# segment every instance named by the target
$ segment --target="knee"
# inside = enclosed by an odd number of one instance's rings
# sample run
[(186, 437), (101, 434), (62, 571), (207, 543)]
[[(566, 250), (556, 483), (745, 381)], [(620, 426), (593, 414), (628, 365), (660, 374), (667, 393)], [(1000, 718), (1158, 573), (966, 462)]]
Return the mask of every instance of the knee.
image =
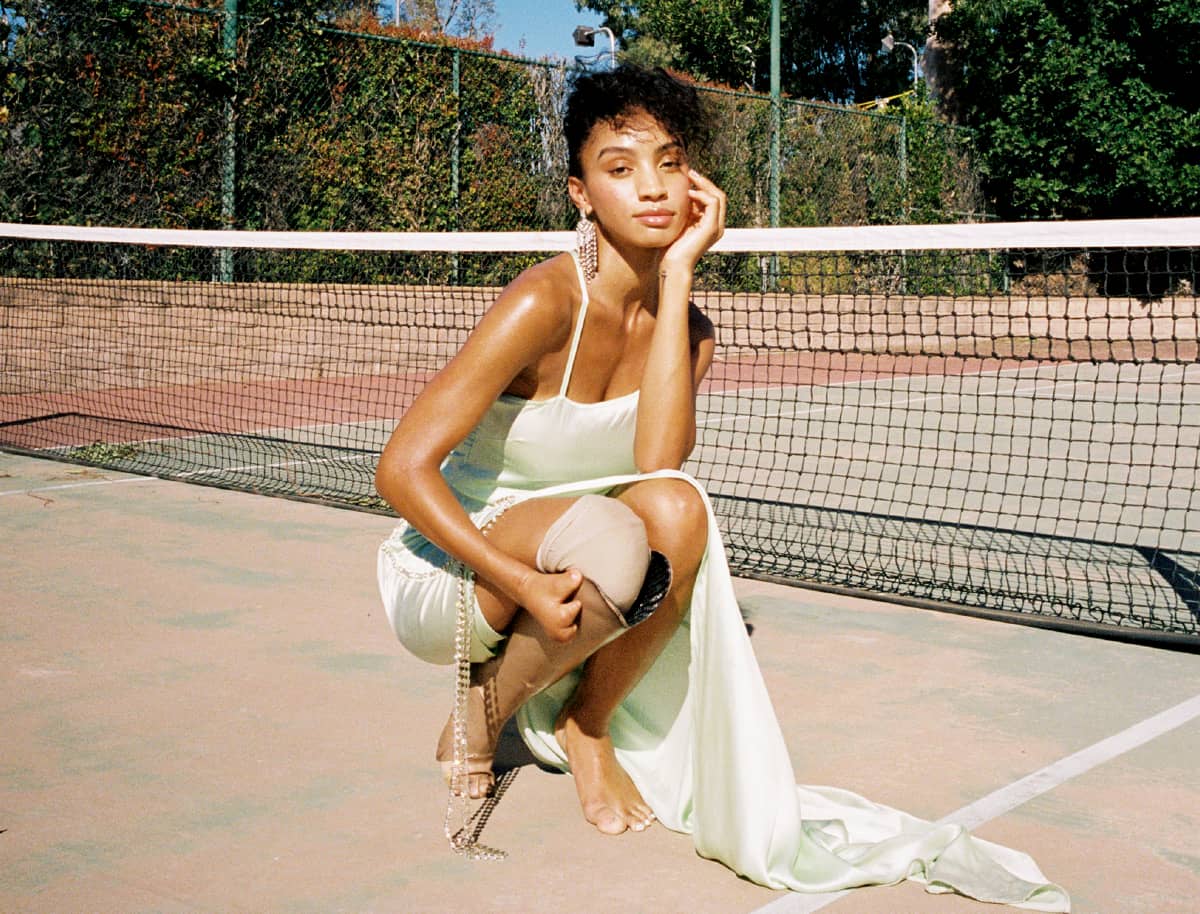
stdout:
[(707, 511), (702, 497), (693, 485), (679, 478), (661, 478), (645, 481), (637, 493), (635, 509), (643, 519), (654, 541), (698, 542), (702, 550), (705, 544), (707, 528)]
[(631, 508), (616, 499), (595, 495), (586, 495), (579, 498), (549, 529), (538, 550), (537, 567), (544, 572), (558, 572), (574, 567), (590, 580), (607, 600), (623, 613), (630, 608), (639, 594), (650, 562), (650, 548), (645, 524)]

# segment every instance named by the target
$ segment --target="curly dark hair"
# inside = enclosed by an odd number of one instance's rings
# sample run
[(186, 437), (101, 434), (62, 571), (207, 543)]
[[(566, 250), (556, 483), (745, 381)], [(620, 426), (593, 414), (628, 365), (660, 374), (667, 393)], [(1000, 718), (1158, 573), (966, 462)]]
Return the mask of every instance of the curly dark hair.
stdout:
[(660, 68), (651, 70), (623, 64), (614, 70), (582, 73), (574, 78), (564, 117), (564, 131), (569, 153), (568, 174), (574, 177), (582, 177), (580, 152), (597, 123), (606, 123), (618, 128), (629, 116), (644, 112), (654, 118), (670, 136), (686, 149), (702, 141), (706, 125), (705, 107), (694, 87), (673, 77)]

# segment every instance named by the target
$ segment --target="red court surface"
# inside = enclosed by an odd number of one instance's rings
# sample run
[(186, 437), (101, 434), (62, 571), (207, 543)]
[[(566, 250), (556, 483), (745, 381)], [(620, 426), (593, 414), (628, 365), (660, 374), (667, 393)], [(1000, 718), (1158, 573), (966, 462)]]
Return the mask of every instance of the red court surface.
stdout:
[[(431, 755), (451, 702), (451, 672), (408, 656), (391, 636), (374, 588), (375, 548), (392, 524), (386, 517), (0, 454), (0, 526), (5, 544), (0, 609), (0, 862), (0, 912), (23, 912), (800, 912), (949, 914), (1004, 910), (956, 897), (927, 895), (917, 885), (865, 889), (831, 900), (767, 890), (694, 853), (689, 838), (656, 827), (643, 834), (604, 838), (581, 820), (570, 779), (526, 763), (492, 815), (482, 840), (510, 852), (502, 863), (469, 862), (449, 852), (441, 830), (445, 793)], [(979, 818), (978, 835), (1023, 849), (1073, 895), (1076, 912), (1175, 914), (1200, 910), (1200, 655), (1142, 647), (793, 588), (739, 580), (738, 594), (800, 781), (842, 786), (933, 820), (967, 807)], [(519, 744), (504, 744), (511, 761), (523, 762)]]

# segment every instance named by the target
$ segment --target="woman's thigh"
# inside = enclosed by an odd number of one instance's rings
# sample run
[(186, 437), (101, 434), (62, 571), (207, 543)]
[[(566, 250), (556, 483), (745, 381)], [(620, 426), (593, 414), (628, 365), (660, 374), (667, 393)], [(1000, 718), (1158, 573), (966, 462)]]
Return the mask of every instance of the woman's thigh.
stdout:
[[(677, 478), (662, 477), (637, 481), (622, 488), (615, 496), (637, 514), (645, 524), (651, 547), (665, 554), (671, 563), (677, 582), (689, 580), (699, 567), (707, 544), (707, 512), (701, 496), (689, 482)], [(491, 542), (506, 553), (530, 566), (535, 568), (537, 552), (549, 529), (578, 498), (531, 498), (510, 507), (484, 532)], [(477, 577), (475, 587), (477, 603), (487, 622), (498, 632), (505, 632), (519, 608), (511, 598), (491, 582), (482, 577)]]

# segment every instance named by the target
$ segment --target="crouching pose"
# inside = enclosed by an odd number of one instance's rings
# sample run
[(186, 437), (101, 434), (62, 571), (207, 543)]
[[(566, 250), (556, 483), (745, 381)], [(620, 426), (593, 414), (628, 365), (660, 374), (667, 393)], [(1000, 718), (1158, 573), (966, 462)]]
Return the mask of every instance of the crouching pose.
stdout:
[(572, 772), (586, 819), (608, 835), (644, 829), (654, 821), (691, 836), (697, 851), (766, 886), (820, 892), (911, 878), (980, 898), (1054, 911), (1067, 910), (1067, 898), (1024, 854), (980, 841), (954, 826), (936, 826), (834, 788), (798, 786), (739, 612), (714, 516), (702, 487), (680, 469), (696, 442), (696, 394), (714, 355), (714, 328), (690, 300), (695, 267), (724, 231), (726, 197), (688, 158), (703, 115), (696, 91), (664, 73), (627, 67), (576, 78), (564, 121), (569, 154), (568, 193), (580, 213), (577, 250), (528, 268), (503, 291), (455, 356), (429, 383), (398, 425), (379, 462), (376, 487), (404, 518), (379, 553), (379, 586), (392, 627), (405, 647), (424, 661), (459, 664), (458, 695), (435, 749), (454, 796), (481, 797), (493, 788), (492, 762), (501, 728), (515, 713), (522, 738), (539, 760)]

